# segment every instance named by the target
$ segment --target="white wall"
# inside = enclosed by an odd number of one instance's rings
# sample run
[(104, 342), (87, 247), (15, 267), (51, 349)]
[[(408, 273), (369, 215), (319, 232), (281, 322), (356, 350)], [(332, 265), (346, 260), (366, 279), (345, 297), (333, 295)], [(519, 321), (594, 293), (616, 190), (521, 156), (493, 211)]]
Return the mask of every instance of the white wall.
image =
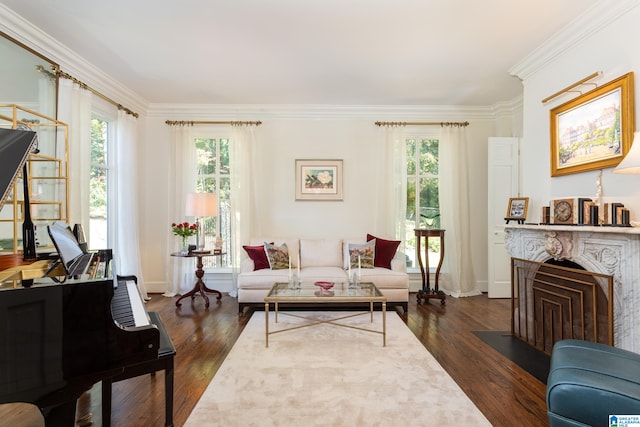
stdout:
[[(296, 236), (312, 238), (333, 237), (364, 237), (368, 233), (380, 233), (379, 218), (376, 211), (376, 202), (381, 190), (377, 187), (379, 171), (377, 167), (382, 151), (382, 129), (374, 125), (375, 120), (393, 120), (381, 115), (334, 111), (330, 114), (305, 114), (299, 117), (262, 108), (259, 112), (245, 113), (247, 117), (233, 120), (260, 120), (264, 123), (256, 129), (258, 187), (257, 192), (259, 210), (255, 211), (256, 233), (265, 236)], [(170, 128), (165, 124), (165, 120), (197, 120), (204, 114), (203, 107), (190, 113), (181, 108), (172, 113), (171, 107), (163, 107), (149, 113), (142, 169), (145, 173), (143, 186), (145, 190), (141, 208), (144, 218), (141, 231), (144, 276), (147, 288), (152, 292), (164, 290), (166, 267), (167, 250), (165, 243), (170, 223), (180, 219), (168, 218), (167, 196)], [(490, 108), (480, 114), (476, 111), (460, 111), (446, 117), (432, 113), (433, 117), (423, 117), (422, 120), (471, 121), (468, 130), (472, 148), (470, 169), (472, 190), (473, 222), (472, 228), (473, 252), (477, 257), (474, 263), (477, 278), (484, 290), (487, 277), (486, 256), (487, 138), (495, 133), (495, 121)], [(320, 202), (295, 200), (295, 159), (344, 159), (344, 201)], [(212, 110), (207, 120), (220, 120), (214, 115), (220, 114), (219, 106)], [(405, 115), (404, 120), (414, 119)]]
[[(594, 171), (553, 178), (550, 177), (550, 127), (549, 118), (550, 110), (574, 98), (577, 94), (567, 94), (543, 105), (541, 100), (597, 71), (602, 71), (603, 75), (593, 81), (601, 85), (629, 72), (635, 72), (638, 79), (640, 68), (640, 51), (636, 46), (636, 40), (640, 40), (640, 8), (637, 1), (622, 1), (615, 5), (623, 15), (611, 17), (611, 8), (605, 11), (593, 11), (594, 19), (600, 27), (564, 50), (556, 49), (560, 54), (545, 57), (537, 51), (537, 63), (532, 63), (518, 70), (524, 85), (524, 135), (521, 152), (522, 189), (524, 195), (530, 197), (532, 220), (539, 220), (541, 208), (554, 198), (595, 196), (598, 171)], [(631, 221), (640, 221), (640, 175), (613, 175), (610, 168), (604, 170), (602, 181), (604, 202), (619, 201), (631, 209)], [(634, 97), (640, 99), (637, 88)], [(580, 28), (576, 28), (576, 33), (580, 33)], [(586, 86), (586, 91), (593, 87)]]

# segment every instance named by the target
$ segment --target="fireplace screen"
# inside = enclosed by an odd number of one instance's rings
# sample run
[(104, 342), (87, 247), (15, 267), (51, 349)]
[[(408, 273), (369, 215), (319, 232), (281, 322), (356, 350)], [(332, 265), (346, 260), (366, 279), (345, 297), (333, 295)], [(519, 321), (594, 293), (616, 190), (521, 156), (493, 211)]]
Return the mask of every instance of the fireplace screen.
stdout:
[(613, 345), (613, 277), (580, 269), (530, 261), (512, 257), (512, 334), (543, 352), (550, 354), (554, 343), (559, 340), (572, 338)]

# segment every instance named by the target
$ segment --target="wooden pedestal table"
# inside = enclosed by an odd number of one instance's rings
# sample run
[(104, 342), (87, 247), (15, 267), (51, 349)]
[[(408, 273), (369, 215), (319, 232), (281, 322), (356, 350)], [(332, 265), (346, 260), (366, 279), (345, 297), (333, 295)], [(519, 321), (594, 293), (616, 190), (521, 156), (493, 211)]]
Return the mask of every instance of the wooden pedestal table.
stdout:
[(180, 301), (185, 298), (189, 297), (193, 300), (198, 293), (204, 298), (206, 307), (210, 307), (209, 299), (206, 293), (213, 293), (217, 294), (217, 300), (220, 300), (222, 295), (219, 291), (208, 288), (202, 279), (204, 274), (202, 257), (219, 256), (225, 255), (225, 253), (201, 252), (195, 252), (184, 254), (177, 252), (170, 255), (174, 257), (185, 258), (197, 258), (197, 262), (195, 274), (197, 281), (193, 289), (179, 297), (176, 302), (176, 306), (180, 308), (181, 304)]
[[(445, 230), (439, 229), (415, 229), (417, 257), (421, 272), (422, 280), (422, 289), (417, 294), (417, 301), (419, 304), (422, 300), (439, 299), (443, 306), (446, 302), (446, 296), (444, 292), (439, 290), (439, 276), (444, 257), (445, 243), (444, 238)], [(440, 252), (439, 261), (435, 273), (435, 285), (432, 289), (430, 285), (428, 247), (428, 242), (430, 237), (438, 237), (440, 240)], [(425, 237), (424, 251), (426, 262), (426, 272), (423, 264), (421, 238)]]

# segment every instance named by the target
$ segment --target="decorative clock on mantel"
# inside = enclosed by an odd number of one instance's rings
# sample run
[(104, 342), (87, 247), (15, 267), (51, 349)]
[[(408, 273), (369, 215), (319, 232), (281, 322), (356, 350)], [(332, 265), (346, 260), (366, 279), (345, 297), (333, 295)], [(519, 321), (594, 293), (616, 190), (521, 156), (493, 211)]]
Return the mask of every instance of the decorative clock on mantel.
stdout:
[(571, 198), (565, 199), (557, 199), (553, 200), (552, 205), (552, 220), (553, 224), (566, 224), (568, 225), (575, 224), (576, 214), (575, 204), (575, 200)]

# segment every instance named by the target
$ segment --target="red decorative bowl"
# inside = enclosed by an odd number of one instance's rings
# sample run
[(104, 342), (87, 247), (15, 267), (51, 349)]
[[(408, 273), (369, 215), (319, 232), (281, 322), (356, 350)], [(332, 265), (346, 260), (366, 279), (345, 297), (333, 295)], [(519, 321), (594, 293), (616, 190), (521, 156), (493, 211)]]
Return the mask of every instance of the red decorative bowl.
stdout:
[(315, 285), (320, 287), (321, 289), (325, 291), (329, 290), (334, 287), (334, 282), (320, 281), (316, 282), (315, 281)]

